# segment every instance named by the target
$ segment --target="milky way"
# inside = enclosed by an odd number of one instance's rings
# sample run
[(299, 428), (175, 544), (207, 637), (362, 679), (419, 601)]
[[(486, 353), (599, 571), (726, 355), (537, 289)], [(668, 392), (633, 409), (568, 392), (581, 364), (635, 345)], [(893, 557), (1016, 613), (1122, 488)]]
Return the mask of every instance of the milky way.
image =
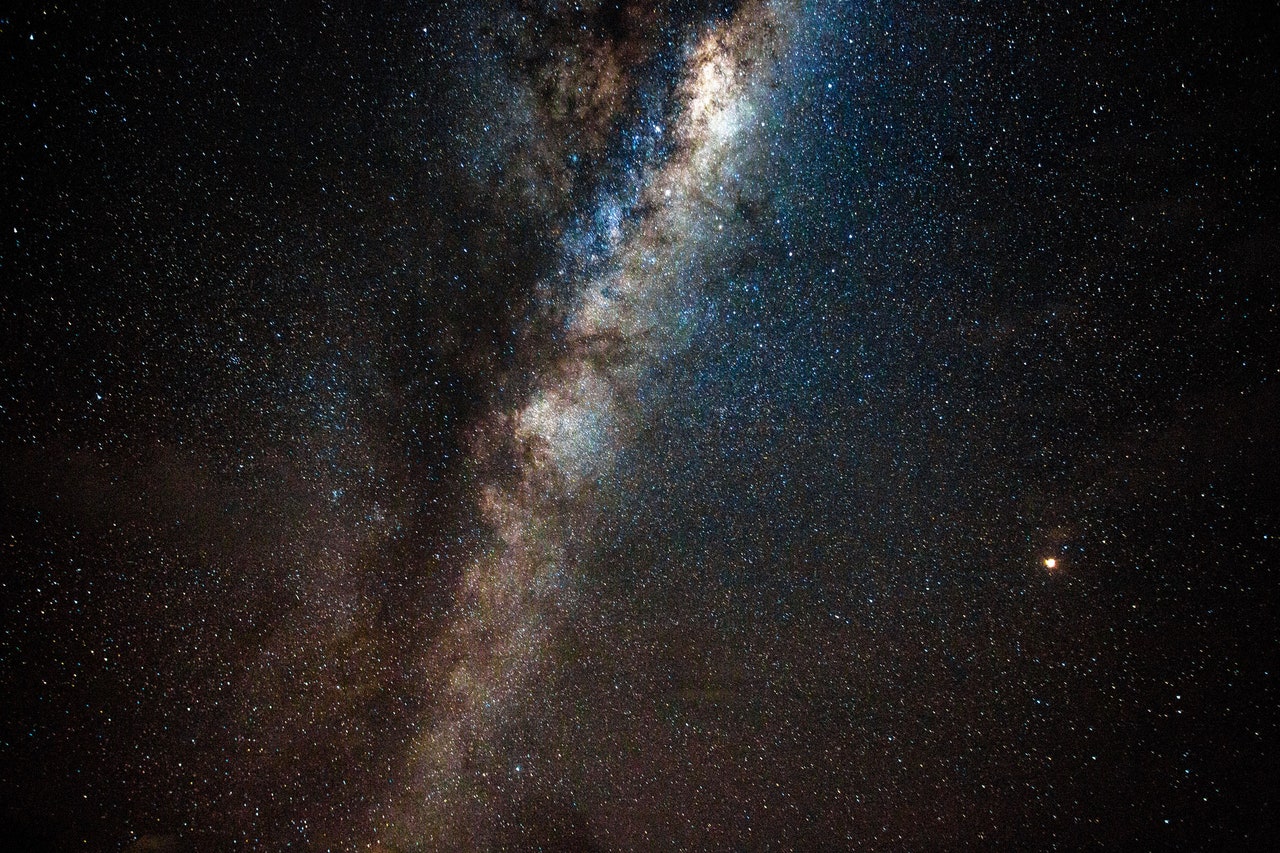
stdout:
[(859, 3), (797, 0), (481, 1), (297, 6), (59, 4), (0, 16), (6, 74), (0, 319), (0, 834), (13, 849), (504, 851), (1071, 849), (1271, 849), (1277, 827), (1277, 390), (1276, 26), (1259, 5)]
[[(675, 95), (680, 99), (673, 152), (656, 162), (638, 164), (633, 200), (620, 218), (597, 214), (607, 231), (597, 237), (605, 254), (599, 275), (579, 285), (565, 317), (564, 355), (542, 371), (524, 408), (493, 419), (489, 427), (502, 432), (477, 442), (506, 447), (516, 459), (510, 483), (484, 487), (481, 513), (498, 541), (462, 575), (455, 622), (442, 642), (445, 663), (430, 666), (447, 688), (413, 749), (414, 779), (390, 821), (406, 820), (409, 829), (394, 833), (408, 843), (430, 838), (443, 846), (492, 843), (480, 830), (493, 806), (484, 793), (490, 773), (499, 778), (509, 770), (487, 753), (510, 716), (520, 714), (546, 674), (549, 637), (573, 612), (577, 574), (590, 568), (576, 565), (568, 544), (596, 522), (595, 485), (612, 466), (619, 447), (635, 438), (635, 387), (652, 365), (681, 344), (680, 310), (721, 255), (728, 215), (752, 175), (753, 133), (766, 102), (777, 53), (787, 48), (787, 23), (799, 10), (782, 5), (752, 3), (702, 37), (689, 52), (687, 74)], [(663, 133), (656, 125), (641, 132)]]

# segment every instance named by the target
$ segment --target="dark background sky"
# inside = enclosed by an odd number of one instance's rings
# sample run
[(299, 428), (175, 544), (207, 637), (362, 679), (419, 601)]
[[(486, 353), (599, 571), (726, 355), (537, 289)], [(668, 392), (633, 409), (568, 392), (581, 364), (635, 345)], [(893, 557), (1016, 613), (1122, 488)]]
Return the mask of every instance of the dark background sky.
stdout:
[[(494, 750), (539, 767), (555, 783), (502, 789), (487, 838), (513, 849), (915, 849), (958, 846), (1267, 849), (1276, 829), (1277, 443), (1277, 18), (1263, 3), (1205, 6), (835, 3), (791, 50), (762, 133), (768, 156), (737, 218), (732, 256), (693, 301), (690, 341), (638, 390), (645, 424), (605, 486), (606, 512), (579, 544), (584, 602), (557, 645), (555, 678), (532, 694), (526, 723)], [(400, 769), (434, 691), (422, 675), (462, 570), (486, 540), (474, 504), (487, 474), (469, 449), (487, 414), (517, 406), (561, 343), (554, 318), (564, 241), (631, 167), (628, 130), (679, 78), (679, 47), (733, 4), (493, 4), (25, 5), (1, 14), (5, 220), (0, 297), (0, 833), (23, 849), (122, 849), (140, 838), (177, 849), (324, 847), (367, 836), (369, 809), (407, 784)], [(610, 78), (583, 70), (601, 44), (624, 58), (625, 97), (578, 103), (570, 95)]]

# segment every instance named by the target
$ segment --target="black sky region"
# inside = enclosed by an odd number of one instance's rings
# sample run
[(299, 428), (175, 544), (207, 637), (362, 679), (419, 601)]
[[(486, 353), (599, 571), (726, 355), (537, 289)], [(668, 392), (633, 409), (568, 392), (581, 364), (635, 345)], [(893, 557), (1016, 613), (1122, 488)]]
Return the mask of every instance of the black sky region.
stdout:
[[(14, 850), (583, 850), (1272, 849), (1277, 828), (1278, 319), (1277, 20), (1274, 4), (482, 1), (465, 3), (20, 3), (1, 10), (4, 227), (0, 273), (0, 834)], [(704, 114), (699, 69), (731, 69)], [(595, 292), (613, 317), (588, 335), (585, 306)]]

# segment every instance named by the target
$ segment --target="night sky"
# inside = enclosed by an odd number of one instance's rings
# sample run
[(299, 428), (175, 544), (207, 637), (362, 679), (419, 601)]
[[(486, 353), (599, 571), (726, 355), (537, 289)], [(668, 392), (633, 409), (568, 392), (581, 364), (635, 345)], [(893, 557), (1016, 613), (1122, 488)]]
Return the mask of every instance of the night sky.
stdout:
[(0, 838), (13, 850), (654, 851), (1020, 849), (1273, 850), (1280, 827), (1280, 288), (1280, 15), (1273, 3), (1058, 5), (972, 2), (427, 0), (413, 3), (24, 3), (0, 13), (4, 222), (0, 256)]

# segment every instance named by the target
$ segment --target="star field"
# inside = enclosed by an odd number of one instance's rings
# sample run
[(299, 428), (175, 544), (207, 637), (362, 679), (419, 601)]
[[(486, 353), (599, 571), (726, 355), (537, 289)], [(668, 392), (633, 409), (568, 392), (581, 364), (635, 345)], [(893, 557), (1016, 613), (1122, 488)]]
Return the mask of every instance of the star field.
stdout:
[(37, 4), (1, 15), (6, 219), (0, 295), (0, 830), (18, 850), (601, 850), (1267, 849), (1276, 830), (1277, 402), (1276, 16), (1256, 9), (781, 1), (487, 3), (97, 8)]

